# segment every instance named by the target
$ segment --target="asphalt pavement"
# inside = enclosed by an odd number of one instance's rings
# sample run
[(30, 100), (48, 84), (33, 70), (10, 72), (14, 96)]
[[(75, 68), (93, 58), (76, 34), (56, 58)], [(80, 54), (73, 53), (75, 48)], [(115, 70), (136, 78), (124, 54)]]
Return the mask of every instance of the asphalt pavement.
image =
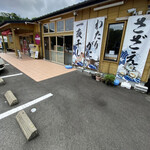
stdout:
[[(29, 102), (48, 93), (52, 93), (53, 96), (32, 106), (25, 109), (26, 112), (37, 128), (39, 132), (39, 136), (31, 141), (27, 141), (22, 132), (15, 118), (16, 113), (0, 120), (0, 149), (5, 150), (83, 150), (149, 150), (150, 146), (150, 103), (148, 95), (137, 92), (133, 90), (129, 90), (119, 87), (114, 87), (108, 86), (100, 82), (97, 82), (88, 75), (78, 71), (74, 71), (60, 76), (45, 80), (41, 82), (36, 82), (24, 74), (19, 76), (9, 77), (11, 78), (5, 78), (6, 85), (0, 86), (0, 114)], [(19, 104), (11, 107), (6, 103), (3, 94), (8, 90), (12, 90), (19, 100)], [(2, 76), (14, 74), (22, 72), (9, 64), (4, 71), (0, 73), (0, 77)], [(36, 108), (37, 112), (31, 113), (31, 108)]]

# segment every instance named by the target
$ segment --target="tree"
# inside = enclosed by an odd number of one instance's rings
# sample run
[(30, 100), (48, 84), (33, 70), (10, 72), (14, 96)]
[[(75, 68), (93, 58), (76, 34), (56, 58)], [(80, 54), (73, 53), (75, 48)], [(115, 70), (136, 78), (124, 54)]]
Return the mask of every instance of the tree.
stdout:
[(26, 18), (19, 17), (21, 16), (16, 14), (17, 13), (9, 13), (1, 12), (0, 15), (0, 24), (5, 21), (17, 21), (26, 20), (30, 20), (30, 19), (26, 17)]

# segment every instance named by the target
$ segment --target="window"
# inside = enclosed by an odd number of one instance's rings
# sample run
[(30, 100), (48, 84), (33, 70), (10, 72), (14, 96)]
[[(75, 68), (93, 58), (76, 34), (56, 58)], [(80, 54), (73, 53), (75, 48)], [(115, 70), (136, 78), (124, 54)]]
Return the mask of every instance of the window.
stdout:
[(64, 21), (58, 21), (57, 24), (57, 32), (63, 32), (64, 30)]
[(49, 32), (52, 33), (50, 32), (55, 32), (55, 23), (53, 22), (54, 23), (50, 23), (49, 26)]
[(117, 59), (119, 52), (121, 40), (123, 31), (124, 23), (115, 23), (113, 24), (109, 24), (108, 29), (107, 40), (105, 50), (104, 59), (106, 60), (117, 61)]
[(73, 23), (74, 19), (72, 18), (70, 19), (65, 20), (65, 31), (72, 31), (73, 29)]
[(44, 33), (48, 33), (48, 24), (44, 24), (43, 26), (44, 30)]
[(50, 37), (51, 41), (51, 50), (56, 50), (56, 37)]

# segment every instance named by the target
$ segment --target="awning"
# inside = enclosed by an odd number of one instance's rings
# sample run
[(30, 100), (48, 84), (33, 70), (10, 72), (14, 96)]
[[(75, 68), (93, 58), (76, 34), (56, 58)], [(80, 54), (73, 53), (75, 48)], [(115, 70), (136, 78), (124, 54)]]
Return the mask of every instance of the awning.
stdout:
[(9, 31), (11, 30), (7, 30), (0, 33), (4, 36), (5, 36), (9, 34), (13, 34)]

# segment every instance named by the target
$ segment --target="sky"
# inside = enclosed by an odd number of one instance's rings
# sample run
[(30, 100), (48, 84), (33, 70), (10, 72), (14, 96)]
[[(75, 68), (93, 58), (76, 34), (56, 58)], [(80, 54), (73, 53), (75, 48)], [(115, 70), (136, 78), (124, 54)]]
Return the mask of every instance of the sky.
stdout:
[(30, 20), (31, 19), (34, 17), (38, 17), (49, 13), (63, 8), (69, 6), (70, 6), (77, 3), (85, 1), (86, 0), (0, 0), (0, 12), (15, 13), (20, 16), (26, 18), (27, 16)]

